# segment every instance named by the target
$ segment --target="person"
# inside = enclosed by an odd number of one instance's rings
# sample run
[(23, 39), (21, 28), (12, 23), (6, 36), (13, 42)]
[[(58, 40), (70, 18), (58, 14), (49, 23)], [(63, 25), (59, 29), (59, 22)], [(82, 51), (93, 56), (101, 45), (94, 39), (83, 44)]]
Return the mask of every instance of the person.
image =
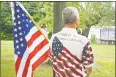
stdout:
[(79, 34), (83, 35), (82, 34), (82, 28), (77, 28), (78, 35)]
[(76, 30), (76, 27), (80, 26), (79, 25), (79, 19), (80, 21), (78, 10), (74, 7), (65, 7), (67, 8), (63, 9), (62, 13), (62, 17), (64, 22), (64, 28), (60, 31), (57, 33), (53, 34), (50, 40), (50, 49), (51, 47), (50, 56), (50, 60), (52, 61), (53, 67), (53, 76), (56, 77), (87, 77), (91, 74), (92, 70), (92, 67), (94, 63), (94, 57), (93, 55), (91, 46), (89, 40), (84, 36), (78, 34)]
[(45, 35), (47, 38), (49, 33), (47, 29), (47, 24), (43, 24), (41, 27), (42, 31)]

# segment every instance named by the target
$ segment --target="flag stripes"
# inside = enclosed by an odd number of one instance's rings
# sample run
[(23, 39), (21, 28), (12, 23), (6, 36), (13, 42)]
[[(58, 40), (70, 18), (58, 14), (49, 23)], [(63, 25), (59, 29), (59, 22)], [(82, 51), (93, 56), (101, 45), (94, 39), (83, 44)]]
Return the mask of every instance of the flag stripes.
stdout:
[(40, 64), (48, 58), (49, 53), (50, 49), (49, 46), (48, 42), (49, 43), (45, 36), (42, 34), (41, 30), (40, 30), (36, 27), (34, 23), (29, 17), (26, 10), (19, 2), (14, 2), (14, 39), (15, 55), (15, 62), (16, 76), (19, 77), (33, 77), (33, 72), (39, 64)]

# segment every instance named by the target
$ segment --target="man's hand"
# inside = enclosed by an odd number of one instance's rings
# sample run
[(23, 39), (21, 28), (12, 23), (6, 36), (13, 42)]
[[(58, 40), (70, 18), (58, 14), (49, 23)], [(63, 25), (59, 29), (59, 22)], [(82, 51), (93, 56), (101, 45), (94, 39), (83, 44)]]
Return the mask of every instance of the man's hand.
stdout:
[(90, 68), (86, 68), (87, 73), (87, 77), (89, 77), (92, 71), (92, 67), (88, 67)]

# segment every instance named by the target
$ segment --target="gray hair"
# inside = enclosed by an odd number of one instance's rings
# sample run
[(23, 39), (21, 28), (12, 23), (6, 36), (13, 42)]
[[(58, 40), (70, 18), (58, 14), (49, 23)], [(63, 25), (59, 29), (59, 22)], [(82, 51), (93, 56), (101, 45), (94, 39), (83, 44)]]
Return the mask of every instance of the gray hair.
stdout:
[(76, 19), (79, 19), (79, 14), (77, 8), (73, 7), (65, 7), (67, 8), (63, 9), (62, 13), (62, 17), (64, 21), (64, 24), (70, 24), (74, 23), (75, 18)]

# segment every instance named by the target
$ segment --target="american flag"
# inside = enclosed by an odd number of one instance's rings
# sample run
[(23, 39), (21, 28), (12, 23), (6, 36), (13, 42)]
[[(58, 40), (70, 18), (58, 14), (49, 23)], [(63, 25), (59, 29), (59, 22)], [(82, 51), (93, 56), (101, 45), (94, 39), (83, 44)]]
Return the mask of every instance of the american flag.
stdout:
[(54, 73), (56, 77), (79, 77), (77, 76), (82, 77), (83, 77), (83, 75), (81, 71), (82, 71), (82, 68), (80, 63), (82, 62), (76, 57), (77, 56), (72, 55), (68, 49), (64, 47), (62, 43), (61, 43), (57, 37), (55, 37), (52, 44), (52, 49), (54, 56), (53, 63), (53, 67)]
[(49, 47), (48, 41), (42, 33), (35, 25), (24, 10), (25, 10), (23, 6), (24, 5), (19, 4), (19, 2), (14, 2), (14, 40), (15, 56), (15, 62), (16, 76), (19, 77), (31, 77), (33, 76), (33, 72), (39, 64), (40, 64), (48, 58), (49, 50), (50, 50)]
[[(91, 62), (91, 58), (93, 58), (89, 56), (94, 56), (92, 55), (88, 56), (87, 54), (87, 58), (86, 55), (85, 54), (87, 53), (83, 52), (85, 53), (83, 57), (84, 57), (84, 59), (84, 60), (77, 59), (79, 58), (74, 55), (65, 47), (63, 45), (57, 37), (55, 36), (53, 40), (52, 47), (52, 52), (50, 54), (50, 58), (53, 62), (53, 71), (54, 77), (84, 77), (86, 76), (85, 71), (85, 69), (84, 69), (88, 62), (89, 64), (89, 62), (92, 63), (93, 59)], [(87, 59), (86, 61), (85, 59), (86, 57)]]

